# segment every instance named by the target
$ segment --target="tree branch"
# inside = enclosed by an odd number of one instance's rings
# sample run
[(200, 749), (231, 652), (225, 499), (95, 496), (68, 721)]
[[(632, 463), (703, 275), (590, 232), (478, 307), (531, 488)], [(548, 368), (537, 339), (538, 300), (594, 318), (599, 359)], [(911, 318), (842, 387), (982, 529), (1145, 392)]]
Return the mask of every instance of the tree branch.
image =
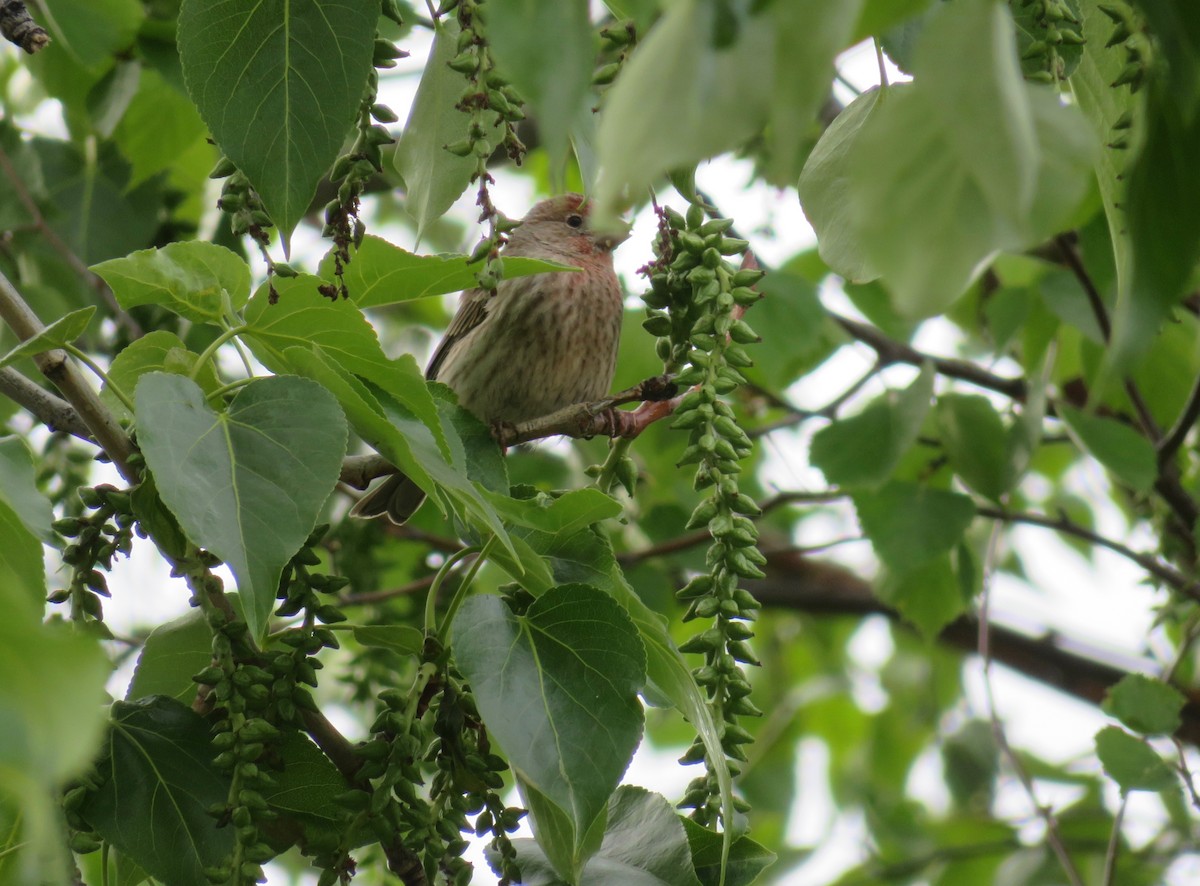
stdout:
[[(52, 350), (35, 356), (33, 360), (43, 374), (63, 395), (126, 481), (133, 485), (141, 481), (139, 474), (128, 462), (134, 451), (132, 442), (83, 375), (62, 350)], [(44, 326), (6, 276), (0, 273), (0, 318), (10, 326), (22, 342), (42, 332)]]
[(0, 394), (8, 397), (31, 413), (52, 430), (66, 432), (93, 444), (89, 429), (72, 406), (57, 396), (45, 390), (12, 367), (0, 368)]
[(32, 19), (23, 0), (0, 0), (0, 36), (23, 49), (27, 54), (33, 54), (41, 50), (52, 41), (46, 31)]

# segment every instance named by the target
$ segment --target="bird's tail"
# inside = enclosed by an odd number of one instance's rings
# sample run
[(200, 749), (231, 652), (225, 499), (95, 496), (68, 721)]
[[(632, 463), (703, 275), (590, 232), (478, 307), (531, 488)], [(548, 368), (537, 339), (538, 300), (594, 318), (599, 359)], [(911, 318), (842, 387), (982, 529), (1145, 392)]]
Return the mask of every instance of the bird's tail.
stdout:
[(424, 492), (404, 474), (396, 474), (388, 477), (381, 483), (364, 495), (352, 508), (350, 512), (351, 516), (368, 519), (386, 515), (392, 522), (398, 525), (405, 523), (416, 512), (426, 497)]

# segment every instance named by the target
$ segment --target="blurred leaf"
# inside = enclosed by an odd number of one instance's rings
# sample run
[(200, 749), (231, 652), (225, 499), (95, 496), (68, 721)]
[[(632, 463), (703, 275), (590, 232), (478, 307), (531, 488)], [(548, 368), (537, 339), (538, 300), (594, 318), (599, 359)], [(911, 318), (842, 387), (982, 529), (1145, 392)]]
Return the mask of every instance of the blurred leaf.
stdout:
[(930, 4), (930, 0), (864, 0), (863, 7), (853, 37), (855, 43), (872, 36), (878, 37), (921, 12)]
[(863, 0), (846, 0), (832, 4), (824, 0), (792, 0), (774, 4), (767, 13), (773, 17), (776, 36), (774, 51), (774, 87), (765, 134), (768, 160), (763, 173), (765, 178), (778, 187), (790, 187), (795, 184), (805, 161), (802, 147), (822, 105), (829, 96), (836, 55), (856, 41), (851, 37)]
[(322, 507), (335, 486), (346, 447), (346, 421), (336, 401), (328, 391), (306, 379), (283, 377), (257, 379), (239, 390), (225, 412), (212, 412), (201, 389), (188, 379), (165, 373), (152, 373), (141, 378), (136, 389), (139, 442), (163, 499), (192, 541), (226, 561), (237, 579), (244, 616), (254, 638), (262, 635), (274, 605), (282, 568), (313, 530)]
[[(965, 594), (951, 558), (947, 555), (935, 556), (930, 560), (926, 555), (910, 564), (904, 563), (902, 571), (889, 570), (881, 578), (875, 591), (880, 600), (898, 610), (904, 618), (918, 628), (927, 640), (935, 639), (942, 629), (966, 610), (971, 596)], [(933, 515), (928, 513), (911, 515), (910, 519), (930, 519)], [(893, 550), (889, 550), (889, 556), (900, 556)], [(898, 539), (893, 542), (898, 546), (904, 540)], [(936, 493), (943, 496), (951, 493)]]
[(247, 176), (279, 230), (286, 249), (293, 229), (308, 209), (319, 182), (334, 161), (357, 114), (372, 63), (378, 9), (359, 3), (328, 9), (316, 0), (233, 0), (218, 5), (201, 0), (183, 0), (178, 22), (178, 46), (188, 92), (222, 151)]
[(16, 612), (25, 612), (31, 616), (41, 611), (46, 597), (46, 581), (42, 540), (51, 540), (50, 523), (53, 516), (49, 503), (37, 489), (30, 453), (23, 441), (16, 437), (0, 437), (0, 536), (6, 540), (0, 547), (0, 600)]
[(1106, 726), (1095, 735), (1096, 750), (1105, 771), (1120, 787), (1123, 793), (1140, 790), (1157, 791), (1165, 790), (1177, 785), (1177, 776), (1150, 745), (1115, 726)]
[(133, 188), (172, 165), (182, 153), (204, 137), (206, 129), (195, 107), (187, 97), (170, 84), (154, 69), (143, 68), (138, 91), (133, 97), (113, 135), (114, 140), (132, 166), (128, 187)]
[(40, 332), (12, 349), (0, 359), (0, 367), (6, 366), (23, 357), (36, 355), (74, 342), (84, 332), (96, 311), (96, 307), (87, 307), (67, 314), (49, 324)]
[(904, 454), (915, 442), (930, 405), (935, 374), (931, 364), (925, 364), (915, 382), (903, 392), (890, 391), (869, 405), (858, 415), (838, 420), (818, 432), (811, 442), (810, 461), (823, 472), (830, 483), (845, 486), (877, 487), (886, 482)]
[(145, 17), (143, 6), (138, 0), (43, 0), (39, 4), (46, 14), (46, 22), (56, 38), (60, 39), (74, 58), (87, 67), (93, 67), (130, 48), (140, 25)]
[(893, 480), (878, 490), (857, 492), (853, 499), (860, 522), (876, 551), (885, 564), (898, 573), (908, 572), (949, 550), (959, 541), (975, 514), (975, 508), (970, 498), (964, 495)]
[(803, 210), (817, 234), (820, 255), (830, 268), (849, 282), (867, 282), (880, 276), (867, 257), (864, 243), (859, 235), (850, 204), (852, 169), (850, 165), (851, 149), (884, 93), (874, 88), (859, 96), (841, 112), (824, 132), (810, 154), (799, 179), (798, 190)]
[(1104, 710), (1130, 728), (1145, 735), (1170, 735), (1180, 728), (1180, 716), (1187, 699), (1174, 687), (1161, 681), (1139, 674), (1128, 674), (1109, 690), (1103, 704)]
[[(1022, 248), (1061, 228), (1087, 192), (1094, 146), (1077, 111), (1059, 104), (1053, 95), (1021, 82), (1006, 7), (990, 3), (942, 4), (925, 29), (915, 63), (916, 83), (891, 87), (854, 141), (850, 163), (850, 219), (873, 269), (883, 274), (901, 313), (923, 317), (942, 311), (957, 298), (997, 250)], [(936, 251), (920, 247), (928, 243), (940, 244)]]
[(155, 696), (164, 696), (190, 706), (199, 686), (191, 679), (212, 662), (213, 635), (202, 613), (196, 609), (187, 614), (158, 626), (147, 637), (140, 654), (125, 699), (131, 702)]
[(984, 811), (989, 809), (994, 796), (999, 765), (999, 752), (991, 724), (983, 720), (972, 719), (947, 738), (942, 745), (942, 760), (945, 779), (957, 808), (969, 811)]
[(1123, 422), (1086, 413), (1067, 406), (1059, 406), (1058, 414), (1080, 446), (1092, 455), (1123, 482), (1140, 492), (1148, 492), (1153, 486), (1158, 474), (1157, 460), (1153, 445), (1143, 436)]
[(995, 501), (1011, 488), (1017, 477), (1009, 437), (1000, 416), (987, 398), (979, 395), (945, 394), (938, 398), (935, 412), (942, 444), (956, 472), (968, 486), (980, 494)]
[(571, 125), (588, 95), (597, 47), (590, 23), (587, 0), (490, 0), (487, 36), (498, 69), (512, 84), (533, 109), (540, 136), (550, 156), (552, 168), (563, 168)]
[(132, 703), (115, 701), (105, 752), (97, 767), (103, 775), (101, 787), (89, 795), (79, 813), (102, 837), (155, 877), (169, 884), (204, 883), (203, 868), (220, 864), (233, 849), (234, 834), (230, 828), (218, 828), (206, 809), (228, 802), (229, 778), (214, 767), (208, 724), (185, 704), (157, 695)]
[(140, 305), (160, 304), (191, 321), (218, 324), (232, 312), (243, 308), (250, 294), (250, 269), (244, 260), (226, 248), (202, 241), (181, 241), (156, 249), (146, 249), (122, 258), (113, 259), (94, 265), (91, 269), (108, 283), (121, 307), (127, 310)]
[[(467, 255), (419, 255), (408, 252), (377, 236), (367, 235), (345, 270), (344, 281), (352, 300), (361, 308), (376, 307), (470, 289), (476, 286), (476, 275), (481, 268), (480, 263), (467, 264)], [(504, 278), (513, 278), (549, 271), (574, 270), (571, 266), (519, 256), (503, 258)], [(334, 262), (328, 254), (320, 265), (320, 274), (327, 280), (334, 280)]]
[[(739, 145), (761, 128), (772, 111), (770, 89), (777, 37), (772, 14), (762, 13), (742, 18), (736, 41), (719, 49), (712, 44), (716, 20), (716, 3), (682, 0), (670, 6), (632, 53), (615, 84), (606, 94), (597, 133), (600, 172), (595, 195), (597, 218), (605, 219), (621, 210), (623, 201), (641, 195), (660, 176)], [(791, 51), (803, 52), (797, 44)]]
[(783, 391), (795, 379), (823, 362), (846, 340), (846, 334), (829, 319), (818, 297), (816, 287), (798, 275), (784, 271), (776, 271), (766, 276), (757, 286), (765, 298), (755, 305), (752, 314), (747, 318), (763, 338), (761, 346), (754, 348), (754, 366), (746, 370), (747, 376), (755, 381), (760, 380), (768, 390)]
[[(182, 376), (190, 376), (200, 356), (188, 349), (184, 343), (175, 333), (165, 330), (155, 330), (135, 340), (115, 357), (108, 371), (108, 381), (101, 389), (100, 398), (112, 410), (122, 416), (128, 415), (128, 410), (112, 392), (110, 386), (114, 385), (131, 398), (139, 379), (148, 372), (159, 371), (172, 373)], [(213, 364), (209, 362), (197, 374), (194, 380), (206, 394), (212, 394), (222, 385)]]
[(479, 709), (493, 739), (503, 747), (516, 773), (569, 815), (574, 829), (574, 871), (585, 861), (578, 853), (586, 832), (605, 807), (641, 738), (643, 715), (636, 696), (646, 677), (646, 653), (629, 616), (608, 594), (584, 585), (563, 585), (538, 597), (523, 616), (515, 616), (500, 598), (480, 595), (466, 600), (453, 624), (453, 646), (456, 663), (472, 686)]
[[(394, 156), (395, 167), (404, 180), (407, 190), (405, 208), (416, 222), (418, 241), (432, 222), (441, 217), (466, 189), (477, 166), (477, 160), (473, 153), (461, 158), (443, 148), (467, 138), (472, 116), (455, 108), (467, 83), (464, 76), (447, 66), (455, 58), (459, 27), (451, 15), (439, 19), (435, 28), (433, 45)], [(484, 132), (493, 133), (492, 122), (498, 120), (498, 115), (488, 111)]]

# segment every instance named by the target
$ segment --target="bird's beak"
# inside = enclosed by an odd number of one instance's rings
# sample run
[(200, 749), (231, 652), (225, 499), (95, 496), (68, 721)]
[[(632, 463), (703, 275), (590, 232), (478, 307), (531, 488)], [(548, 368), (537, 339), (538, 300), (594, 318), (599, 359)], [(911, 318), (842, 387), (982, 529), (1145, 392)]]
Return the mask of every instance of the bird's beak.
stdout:
[(619, 222), (620, 227), (602, 232), (595, 232), (594, 237), (596, 244), (606, 251), (613, 251), (618, 246), (629, 238), (631, 231), (631, 225), (624, 222)]

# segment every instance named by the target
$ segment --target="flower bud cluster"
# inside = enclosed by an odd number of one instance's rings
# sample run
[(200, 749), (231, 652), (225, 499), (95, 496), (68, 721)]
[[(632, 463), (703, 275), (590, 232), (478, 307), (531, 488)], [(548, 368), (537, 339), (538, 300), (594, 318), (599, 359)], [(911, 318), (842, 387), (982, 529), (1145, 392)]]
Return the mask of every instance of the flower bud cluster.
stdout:
[(69, 602), (71, 619), (79, 623), (99, 623), (103, 621), (102, 597), (110, 597), (105, 572), (111, 571), (113, 558), (118, 554), (130, 555), (135, 520), (130, 493), (107, 484), (94, 487), (79, 487), (79, 497), (90, 515), (58, 519), (51, 526), (57, 533), (71, 540), (62, 550), (61, 559), (71, 570), (71, 579), (67, 588), (52, 591), (48, 599), (53, 605)]
[[(1124, 2), (1098, 3), (1098, 9), (1113, 22), (1114, 28), (1106, 44), (1106, 48), (1121, 46), (1125, 53), (1126, 60), (1125, 65), (1111, 84), (1114, 89), (1128, 84), (1132, 92), (1137, 93), (1144, 84), (1152, 61), (1152, 46), (1141, 19), (1131, 6)], [(1110, 147), (1125, 148), (1127, 144), (1109, 144)]]
[(454, 12), (460, 29), (455, 57), (448, 62), (449, 67), (463, 75), (467, 82), (455, 108), (471, 117), (465, 139), (444, 146), (446, 150), (459, 157), (474, 157), (476, 166), (470, 181), (479, 183), (476, 203), (480, 208), (480, 222), (489, 222), (488, 233), (476, 244), (471, 254), (471, 262), (486, 261), (477, 275), (478, 286), (493, 291), (501, 278), (502, 268), (499, 251), (506, 241), (505, 235), (517, 224), (494, 209), (488, 188), (493, 181), (487, 170), (487, 163), (496, 147), (495, 128), (502, 130), (501, 143), (511, 161), (520, 166), (527, 148), (517, 135), (516, 124), (525, 118), (523, 108), (524, 100), (496, 69), (486, 38), (486, 0), (444, 0), (438, 11), (439, 16)]
[[(756, 503), (739, 489), (740, 462), (751, 452), (751, 440), (738, 424), (726, 397), (745, 381), (740, 370), (752, 363), (744, 346), (760, 339), (740, 314), (761, 296), (752, 288), (764, 274), (756, 269), (737, 269), (728, 259), (746, 252), (747, 241), (730, 236), (731, 219), (716, 218), (706, 221), (702, 207), (693, 204), (685, 217), (669, 209), (660, 211), (660, 234), (655, 243), (656, 260), (648, 269), (652, 289), (643, 297), (650, 309), (644, 326), (658, 337), (658, 353), (679, 384), (692, 387), (676, 408), (673, 427), (686, 431), (689, 439), (678, 464), (696, 466), (693, 488), (709, 492), (691, 514), (688, 529), (707, 529), (713, 540), (706, 559), (707, 572), (693, 578), (677, 595), (688, 606), (684, 620), (707, 619), (712, 623), (681, 645), (681, 651), (704, 655), (704, 664), (693, 673), (708, 695), (729, 767), (736, 773), (751, 735), (737, 723), (740, 716), (760, 714), (748, 697), (751, 687), (741, 665), (758, 663), (749, 642), (759, 603), (739, 584), (745, 578), (760, 578), (765, 559), (757, 548)], [(708, 762), (707, 773), (690, 784), (680, 806), (693, 809), (693, 818), (704, 824), (714, 823), (722, 811), (712, 760)], [(706, 760), (706, 748), (698, 738), (681, 761), (690, 764)]]
[(1079, 46), (1084, 43), (1080, 21), (1065, 0), (1018, 0), (1023, 10), (1030, 15), (1035, 30), (1032, 40), (1022, 53), (1022, 60), (1040, 64), (1040, 69), (1028, 74), (1027, 79), (1035, 82), (1056, 83), (1066, 78), (1066, 67), (1059, 50), (1065, 45)]

